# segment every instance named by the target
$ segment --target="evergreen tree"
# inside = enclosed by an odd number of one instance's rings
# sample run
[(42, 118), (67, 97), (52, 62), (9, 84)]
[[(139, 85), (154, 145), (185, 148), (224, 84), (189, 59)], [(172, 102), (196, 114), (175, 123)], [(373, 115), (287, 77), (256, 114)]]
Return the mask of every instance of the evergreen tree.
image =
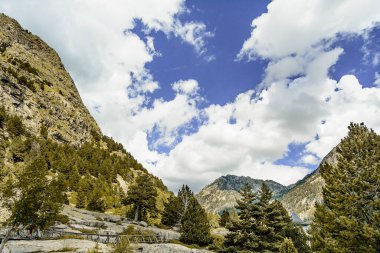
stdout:
[(179, 224), (181, 224), (182, 219), (185, 214), (190, 203), (190, 201), (194, 196), (193, 192), (190, 190), (189, 186), (185, 185), (183, 185), (179, 191), (177, 197), (180, 204), (178, 225)]
[(210, 225), (208, 221), (207, 214), (198, 202), (195, 197), (191, 197), (187, 206), (186, 211), (181, 220), (181, 235), (180, 240), (185, 243), (192, 244), (197, 244), (202, 246), (210, 244), (212, 241), (210, 233)]
[(226, 236), (225, 247), (225, 252), (241, 252), (245, 251), (252, 252), (279, 252), (279, 250), (284, 238), (289, 237), (297, 239), (297, 248), (303, 252), (311, 252), (307, 244), (306, 237), (302, 231), (292, 223), (288, 214), (279, 201), (271, 201), (272, 194), (267, 185), (263, 184), (258, 194), (252, 193), (250, 185), (245, 185), (241, 191), (242, 198), (236, 207), (239, 211), (239, 221), (233, 221), (229, 227), (230, 233)]
[(11, 228), (7, 234), (0, 247), (0, 252), (2, 251), (11, 230), (19, 226), (28, 226), (29, 230), (44, 229), (54, 224), (54, 221), (59, 220), (59, 212), (65, 200), (64, 190), (66, 190), (62, 182), (54, 178), (52, 179), (48, 179), (48, 171), (46, 162), (43, 158), (38, 157), (27, 166), (18, 176), (18, 180), (9, 178), (1, 192), (3, 203), (2, 203), (11, 213), (11, 215), (7, 222)]
[(239, 211), (239, 220), (232, 220), (230, 225), (228, 226), (229, 232), (226, 237), (225, 244), (225, 252), (236, 252), (248, 249), (248, 245), (252, 240), (251, 226), (252, 222), (252, 218), (251, 211), (255, 201), (257, 200), (257, 194), (252, 192), (252, 188), (249, 184), (245, 184), (240, 191), (242, 198), (237, 201), (237, 205), (235, 206)]
[(284, 239), (280, 247), (280, 251), (278, 252), (283, 253), (298, 253), (298, 252), (294, 245), (292, 240), (288, 238), (284, 238)]
[(143, 173), (137, 177), (136, 182), (132, 185), (128, 191), (126, 199), (123, 202), (128, 205), (132, 205), (134, 210), (134, 221), (142, 220), (146, 220), (148, 212), (155, 213), (157, 212), (156, 202), (157, 192), (152, 179), (148, 174)]
[(93, 192), (90, 195), (90, 197), (88, 201), (87, 208), (89, 210), (103, 212), (105, 211), (107, 207), (106, 204), (105, 199), (103, 195), (103, 191), (101, 187), (95, 187)]
[(226, 227), (226, 226), (230, 219), (230, 214), (228, 210), (223, 210), (223, 211), (220, 217), (220, 221), (219, 222), (220, 226), (225, 227)]
[(177, 197), (173, 195), (171, 195), (167, 203), (165, 203), (164, 208), (164, 210), (162, 216), (162, 224), (170, 226), (174, 226), (179, 225), (180, 215), (181, 205)]
[(312, 247), (314, 252), (380, 252), (380, 146), (380, 136), (376, 134), (373, 130), (369, 130), (364, 124), (356, 124), (350, 123), (348, 136), (343, 139), (337, 148), (338, 157), (336, 165), (331, 165), (326, 163), (321, 166), (320, 172), (325, 182), (323, 190), (323, 203), (317, 205), (314, 220), (311, 231), (312, 235)]

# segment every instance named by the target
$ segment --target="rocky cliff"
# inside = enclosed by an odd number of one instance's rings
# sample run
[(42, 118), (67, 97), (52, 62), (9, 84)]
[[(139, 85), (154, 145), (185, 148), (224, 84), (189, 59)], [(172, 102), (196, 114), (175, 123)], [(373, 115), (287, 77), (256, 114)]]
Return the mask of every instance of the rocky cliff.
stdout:
[(286, 189), (286, 187), (278, 183), (271, 180), (265, 180), (253, 179), (249, 177), (238, 176), (230, 175), (226, 175), (228, 176), (223, 176), (217, 179), (211, 184), (202, 189), (196, 196), (200, 204), (209, 212), (218, 213), (225, 209), (230, 208), (236, 205), (236, 200), (242, 197), (238, 192), (243, 185), (247, 183), (252, 186), (253, 191), (257, 192), (263, 183), (267, 184), (272, 191), (273, 191), (274, 197), (278, 197), (278, 194)]
[(0, 97), (1, 105), (5, 107), (8, 113), (20, 116), (24, 124), (30, 133), (37, 135), (43, 126), (49, 129), (48, 133), (49, 137), (59, 142), (79, 145), (91, 139), (91, 132), (100, 133), (100, 130), (92, 116), (84, 105), (74, 84), (72, 79), (66, 71), (57, 53), (38, 37), (25, 30), (14, 20), (0, 13)]
[[(315, 202), (321, 202), (323, 198), (322, 194), (322, 190), (324, 182), (318, 169), (304, 178), (299, 181), (282, 197), (281, 201), (284, 206), (287, 210), (296, 212), (300, 218), (306, 220), (310, 220), (313, 216), (315, 209)], [(322, 161), (320, 166), (325, 163), (332, 164), (332, 165), (337, 163), (337, 153), (335, 147)]]

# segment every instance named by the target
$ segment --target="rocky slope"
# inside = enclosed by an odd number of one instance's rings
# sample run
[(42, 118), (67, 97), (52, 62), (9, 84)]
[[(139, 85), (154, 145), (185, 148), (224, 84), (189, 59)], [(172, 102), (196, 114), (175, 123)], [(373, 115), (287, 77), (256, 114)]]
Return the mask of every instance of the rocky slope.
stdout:
[[(273, 197), (279, 199), (289, 213), (294, 212), (303, 220), (310, 220), (313, 216), (315, 209), (315, 203), (322, 201), (322, 188), (324, 183), (318, 169), (304, 178), (289, 186), (284, 186), (273, 181), (268, 181), (258, 180), (247, 177), (241, 177), (229, 175), (220, 177), (211, 184), (202, 189), (197, 195), (197, 199), (206, 210), (214, 213), (218, 213), (225, 209), (231, 208), (236, 205), (236, 200), (242, 197), (238, 192), (243, 185), (247, 182), (253, 186), (253, 190), (256, 192), (264, 181), (270, 187), (274, 194)], [(322, 160), (321, 164), (327, 163), (332, 164), (337, 164), (337, 156), (336, 147)]]
[(48, 134), (50, 138), (62, 143), (67, 143), (78, 145), (90, 140), (92, 132), (100, 133), (100, 129), (82, 101), (72, 79), (66, 71), (57, 53), (38, 37), (25, 30), (14, 20), (0, 13), (0, 97), (1, 105), (4, 106), (9, 113), (20, 116), (29, 131), (33, 134), (37, 135), (43, 125), (49, 129)]
[(238, 192), (243, 185), (247, 183), (252, 186), (254, 192), (257, 192), (263, 183), (267, 184), (274, 194), (274, 197), (278, 197), (278, 194), (286, 189), (286, 187), (276, 182), (269, 180), (265, 180), (253, 179), (249, 177), (238, 176), (230, 175), (226, 175), (228, 176), (223, 176), (217, 179), (211, 184), (202, 189), (196, 196), (200, 204), (209, 212), (218, 213), (225, 209), (230, 208), (236, 205), (236, 200), (242, 196)]
[[(296, 183), (293, 188), (286, 193), (282, 198), (281, 201), (284, 206), (287, 210), (296, 212), (300, 218), (306, 220), (310, 220), (313, 216), (315, 209), (315, 202), (321, 202), (323, 198), (322, 195), (322, 188), (324, 184), (323, 178), (322, 178), (318, 168), (317, 170), (307, 176)], [(337, 163), (337, 153), (335, 147), (322, 161), (320, 166), (326, 163), (333, 165)]]

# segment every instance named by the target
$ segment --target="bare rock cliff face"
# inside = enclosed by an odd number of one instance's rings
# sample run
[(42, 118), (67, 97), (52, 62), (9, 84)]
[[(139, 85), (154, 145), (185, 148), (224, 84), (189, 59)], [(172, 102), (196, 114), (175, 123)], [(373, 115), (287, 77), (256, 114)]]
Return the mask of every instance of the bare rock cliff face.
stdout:
[[(302, 220), (311, 220), (315, 211), (315, 203), (320, 203), (323, 199), (322, 193), (322, 189), (324, 185), (324, 181), (318, 169), (312, 173), (308, 175), (303, 179), (297, 182), (293, 188), (282, 197), (281, 202), (287, 210), (296, 212)], [(321, 165), (325, 164), (325, 163), (333, 165), (337, 164), (337, 155), (336, 148), (335, 148), (322, 160)]]
[(4, 106), (8, 112), (21, 117), (23, 122), (31, 133), (38, 135), (43, 125), (48, 128), (49, 137), (59, 142), (80, 145), (91, 138), (91, 131), (101, 133), (99, 128), (82, 101), (72, 79), (66, 71), (57, 53), (38, 37), (23, 29), (15, 20), (10, 18), (3, 14), (0, 14), (0, 96), (1, 106)]

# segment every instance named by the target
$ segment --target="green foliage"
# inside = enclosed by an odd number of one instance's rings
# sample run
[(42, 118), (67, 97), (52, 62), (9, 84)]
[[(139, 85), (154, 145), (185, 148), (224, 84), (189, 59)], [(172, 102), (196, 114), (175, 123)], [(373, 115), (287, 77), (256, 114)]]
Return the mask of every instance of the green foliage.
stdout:
[(337, 148), (338, 158), (336, 165), (331, 165), (326, 163), (321, 167), (320, 171), (325, 183), (323, 190), (323, 203), (316, 206), (315, 219), (311, 229), (312, 237), (312, 247), (314, 252), (380, 252), (380, 176), (380, 136), (376, 134), (373, 130), (369, 130), (364, 124), (356, 124), (350, 123), (348, 136), (343, 139)]
[(284, 239), (280, 247), (280, 248), (279, 252), (282, 253), (298, 253), (298, 252), (294, 245), (292, 240), (288, 238), (284, 238)]
[(21, 118), (15, 115), (11, 115), (10, 117), (9, 115), (6, 124), (6, 130), (13, 136), (20, 136), (26, 133), (26, 131), (21, 119)]
[(223, 250), (224, 246), (224, 240), (225, 240), (224, 236), (216, 235), (212, 235), (212, 244), (208, 246), (208, 249), (214, 251), (221, 252)]
[(307, 244), (306, 237), (301, 229), (292, 223), (288, 214), (279, 201), (271, 201), (272, 193), (267, 186), (263, 184), (258, 194), (252, 192), (252, 187), (247, 184), (241, 190), (242, 199), (238, 201), (236, 208), (239, 210), (239, 220), (232, 220), (228, 226), (230, 233), (226, 236), (225, 245), (225, 252), (241, 252), (245, 251), (262, 252), (278, 252), (283, 241), (287, 236), (297, 241), (298, 245), (296, 246), (300, 252), (311, 252)]
[(129, 188), (127, 198), (123, 202), (128, 205), (132, 205), (134, 210), (134, 221), (143, 220), (147, 221), (147, 216), (148, 212), (154, 214), (157, 210), (156, 204), (157, 190), (151, 185), (154, 185), (152, 178), (148, 174), (142, 173), (136, 178), (136, 182)]
[(223, 210), (222, 214), (221, 215), (219, 223), (221, 225), (219, 226), (226, 227), (227, 223), (229, 223), (230, 219), (230, 214), (228, 210)]
[(31, 229), (37, 228), (44, 229), (52, 225), (55, 221), (60, 219), (59, 212), (65, 199), (64, 192), (64, 187), (60, 181), (56, 178), (48, 179), (48, 167), (46, 162), (42, 157), (38, 157), (27, 166), (17, 178), (19, 180), (15, 180), (9, 177), (3, 190), (3, 198), (5, 207), (12, 212), (8, 222), (12, 226), (24, 226), (28, 225)]
[(96, 130), (92, 129), (91, 130), (90, 132), (95, 141), (98, 142), (102, 139), (101, 138), (100, 132), (99, 134)]
[(193, 195), (190, 199), (184, 215), (181, 220), (181, 234), (180, 241), (189, 244), (197, 244), (201, 246), (207, 245), (211, 243), (212, 239), (210, 233), (210, 225), (208, 221), (207, 214)]
[(104, 198), (102, 189), (100, 188), (95, 187), (95, 188), (93, 192), (90, 196), (87, 206), (87, 209), (94, 211), (104, 212), (106, 209), (107, 208), (105, 198)]
[(2, 106), (0, 106), (0, 128), (3, 128), (7, 119), (7, 114), (4, 107)]
[(131, 246), (130, 248), (129, 240), (128, 242), (127, 238), (121, 237), (120, 240), (120, 242), (113, 245), (113, 248), (110, 253), (131, 253), (133, 252)]
[(0, 53), (3, 54), (10, 45), (8, 43), (2, 42), (0, 44)]
[(180, 217), (181, 204), (176, 196), (170, 196), (167, 203), (165, 203), (162, 218), (162, 224), (169, 226), (174, 226), (179, 225)]
[(44, 125), (42, 125), (40, 129), (40, 135), (41, 137), (46, 139), (48, 136), (48, 128)]

